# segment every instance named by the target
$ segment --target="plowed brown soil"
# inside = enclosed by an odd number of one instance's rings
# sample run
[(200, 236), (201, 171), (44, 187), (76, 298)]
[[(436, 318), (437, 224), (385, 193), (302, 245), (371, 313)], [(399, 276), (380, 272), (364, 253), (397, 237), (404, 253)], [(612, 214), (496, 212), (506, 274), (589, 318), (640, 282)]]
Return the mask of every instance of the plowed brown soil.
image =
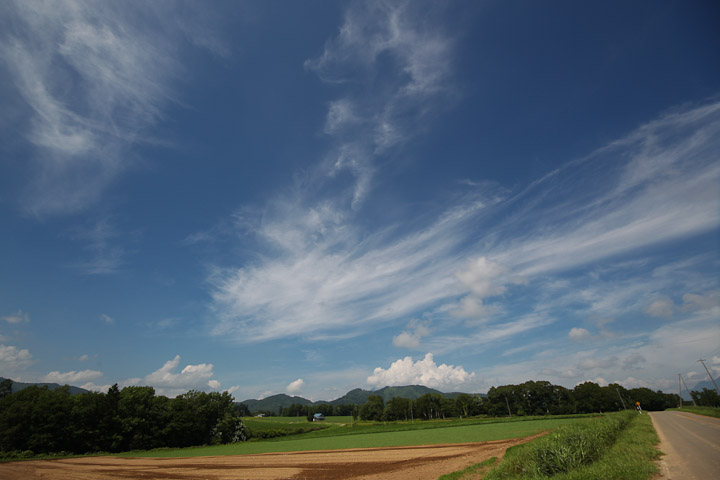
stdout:
[(441, 475), (458, 470), (493, 457), (501, 458), (508, 447), (529, 441), (539, 435), (524, 438), (475, 443), (303, 452), (273, 453), (250, 455), (180, 458), (146, 458), (90, 457), (54, 460), (30, 461), (0, 464), (0, 479), (88, 480), (105, 479), (164, 479), (259, 480), (304, 479), (322, 480), (359, 479), (371, 480), (388, 479), (436, 480)]

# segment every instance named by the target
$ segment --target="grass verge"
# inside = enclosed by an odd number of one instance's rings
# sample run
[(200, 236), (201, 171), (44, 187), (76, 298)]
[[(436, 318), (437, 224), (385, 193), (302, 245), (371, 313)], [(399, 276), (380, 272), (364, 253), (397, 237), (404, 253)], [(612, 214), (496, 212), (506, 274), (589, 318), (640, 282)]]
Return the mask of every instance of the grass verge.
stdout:
[(585, 422), (560, 427), (550, 434), (529, 443), (508, 449), (502, 462), (485, 476), (484, 480), (523, 480), (551, 478), (555, 480), (649, 480), (658, 470), (654, 462), (661, 454), (655, 447), (658, 440), (649, 415), (638, 415), (633, 412), (620, 412)]
[(710, 407), (692, 407), (688, 406), (680, 408), (669, 409), (675, 411), (679, 411), (697, 414), (711, 417), (720, 418), (720, 408)]
[(498, 461), (497, 457), (493, 457), (489, 459), (461, 470), (444, 475), (438, 478), (438, 480), (470, 480), (478, 478), (482, 478), (482, 475), (491, 469)]

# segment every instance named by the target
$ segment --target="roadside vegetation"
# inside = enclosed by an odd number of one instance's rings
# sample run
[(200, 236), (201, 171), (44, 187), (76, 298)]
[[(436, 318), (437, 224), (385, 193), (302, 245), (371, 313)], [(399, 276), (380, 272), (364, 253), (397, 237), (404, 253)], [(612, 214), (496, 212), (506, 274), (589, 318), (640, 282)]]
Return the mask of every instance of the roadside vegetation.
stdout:
[(703, 407), (687, 406), (683, 406), (685, 407), (672, 409), (670, 410), (692, 413), (711, 417), (720, 418), (720, 408), (714, 407)]
[[(699, 407), (709, 407), (720, 408), (720, 396), (717, 391), (713, 389), (703, 388), (702, 391), (698, 391), (694, 390), (690, 392), (690, 394), (695, 404)], [(684, 405), (686, 407), (693, 408), (688, 405)]]
[[(536, 479), (571, 480), (648, 480), (658, 472), (654, 462), (661, 454), (655, 447), (658, 439), (648, 415), (639, 415), (631, 410), (594, 418), (586, 422), (579, 422), (559, 427), (550, 434), (525, 444), (509, 448), (501, 463), (482, 477), (486, 480), (527, 480)], [(461, 472), (455, 472), (455, 479), (473, 478), (472, 469), (484, 464), (479, 464)]]
[(493, 457), (489, 459), (477, 464), (468, 467), (462, 470), (443, 475), (437, 479), (439, 480), (471, 480), (480, 478), (494, 466), (496, 465), (498, 461), (497, 457)]

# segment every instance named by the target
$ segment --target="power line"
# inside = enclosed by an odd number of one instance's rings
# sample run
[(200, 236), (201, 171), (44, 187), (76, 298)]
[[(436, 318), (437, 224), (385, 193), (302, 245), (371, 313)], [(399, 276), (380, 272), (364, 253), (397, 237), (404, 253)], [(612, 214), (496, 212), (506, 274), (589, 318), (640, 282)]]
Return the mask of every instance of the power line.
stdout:
[(703, 363), (702, 364), (710, 378), (715, 387), (716, 390), (719, 395), (720, 395), (720, 390), (715, 380), (706, 366), (705, 363), (704, 359), (701, 359), (697, 361), (701, 363)]
[(680, 379), (681, 380), (683, 385), (685, 385), (685, 388), (688, 392), (691, 398), (692, 402), (694, 406), (698, 406), (697, 405), (694, 398), (692, 394), (688, 388), (687, 385), (681, 375), (682, 374), (678, 374)]
[(681, 374), (678, 374), (678, 378), (679, 396), (679, 407), (682, 408), (682, 393), (681, 378)]

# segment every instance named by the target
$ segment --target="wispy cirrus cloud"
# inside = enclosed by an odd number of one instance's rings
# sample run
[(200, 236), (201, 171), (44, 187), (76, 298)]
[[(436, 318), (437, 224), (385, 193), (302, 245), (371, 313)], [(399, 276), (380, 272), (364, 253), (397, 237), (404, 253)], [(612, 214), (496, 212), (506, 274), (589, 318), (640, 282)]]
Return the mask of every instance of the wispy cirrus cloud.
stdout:
[[(455, 324), (451, 318), (481, 316), (485, 319), (460, 336), (437, 332), (425, 341), (429, 351), (440, 353), (455, 345), (483, 345), (557, 322), (553, 309), (562, 303), (584, 318), (609, 318), (628, 309), (642, 311), (650, 299), (669, 287), (668, 281), (652, 277), (652, 269), (661, 267), (649, 248), (671, 242), (679, 242), (717, 229), (720, 224), (720, 207), (716, 201), (720, 176), (716, 152), (720, 150), (720, 102), (673, 112), (649, 123), (625, 137), (534, 182), (521, 193), (499, 197), (468, 196), (448, 205), (440, 216), (416, 216), (413, 226), (388, 225), (369, 231), (353, 223), (353, 212), (328, 201), (309, 208), (302, 198), (265, 209), (264, 217), (243, 226), (263, 247), (257, 260), (240, 267), (216, 268), (211, 277), (213, 308), (219, 320), (212, 332), (249, 342), (301, 335), (319, 338), (357, 335), (425, 313), (442, 319), (447, 328)], [(551, 300), (543, 295), (570, 275), (578, 275), (582, 266), (585, 289), (566, 290)], [(638, 261), (633, 255), (642, 248), (646, 269), (617, 269), (613, 272), (592, 271), (587, 265), (603, 266), (615, 262)], [(514, 291), (530, 294), (523, 307), (513, 306)], [(670, 168), (641, 167), (658, 155)], [(603, 275), (618, 276), (627, 271), (620, 282), (602, 282)], [(684, 282), (681, 287), (690, 289), (693, 282)]]
[(448, 96), (451, 91), (449, 79), (452, 75), (453, 39), (429, 20), (433, 8), (428, 9), (425, 16), (418, 13), (424, 9), (410, 8), (409, 3), (373, 1), (352, 3), (346, 12), (339, 34), (326, 42), (323, 53), (319, 57), (307, 60), (304, 67), (316, 73), (323, 81), (341, 86), (345, 95), (329, 103), (324, 131), (333, 141), (334, 145), (321, 169), (332, 177), (348, 170), (355, 178), (351, 201), (352, 208), (358, 209), (372, 188), (371, 182), (378, 168), (377, 164), (387, 151), (406, 142), (429, 125), (428, 112), (439, 110), (439, 98)]
[[(80, 0), (66, 0), (57, 2), (4, 2), (1, 8), (3, 15), (0, 49), (4, 62), (4, 70), (18, 100), (8, 111), (15, 115), (13, 123), (32, 150), (29, 178), (21, 194), (22, 209), (36, 215), (66, 214), (83, 210), (95, 202), (116, 177), (134, 163), (132, 149), (137, 144), (159, 141), (152, 129), (163, 120), (168, 105), (177, 104), (174, 91), (183, 68), (179, 61), (178, 46), (194, 32), (207, 36), (205, 29), (183, 29), (179, 10), (158, 8), (139, 2), (110, 3), (102, 4)], [(209, 41), (192, 43), (210, 48)]]
[(123, 234), (110, 218), (102, 218), (97, 221), (75, 228), (67, 234), (68, 237), (84, 244), (84, 249), (86, 253), (83, 258), (70, 265), (87, 275), (104, 275), (117, 273), (125, 264), (129, 250), (122, 244), (128, 242), (128, 236), (132, 239), (133, 235)]
[(12, 314), (1, 317), (1, 319), (9, 324), (13, 324), (28, 323), (30, 322), (30, 317), (28, 313), (21, 311), (23, 310), (19, 310)]
[(720, 145), (720, 103), (716, 102), (685, 110), (679, 110), (647, 123), (625, 137), (576, 162), (572, 162), (534, 183), (515, 200), (528, 204), (502, 227), (515, 232), (511, 245), (503, 247), (495, 257), (498, 261), (513, 265), (519, 274), (532, 275), (566, 269), (644, 247), (652, 246), (708, 232), (720, 226), (720, 209), (716, 200), (720, 194), (720, 169), (716, 152)]
[(398, 237), (389, 229), (365, 237), (331, 206), (307, 211), (285, 204), (277, 218), (265, 218), (254, 233), (261, 242), (274, 248), (274, 256), (256, 264), (236, 269), (216, 268), (211, 277), (214, 306), (220, 320), (213, 330), (215, 334), (228, 334), (245, 341), (261, 340), (312, 333), (318, 335), (355, 335), (365, 330), (367, 325), (378, 324), (408, 315), (422, 306), (430, 308), (435, 302), (461, 293), (452, 274), (463, 260), (447, 261), (456, 256), (463, 238), (462, 232), (465, 223), (484, 207), (481, 201), (450, 210), (424, 229)]

